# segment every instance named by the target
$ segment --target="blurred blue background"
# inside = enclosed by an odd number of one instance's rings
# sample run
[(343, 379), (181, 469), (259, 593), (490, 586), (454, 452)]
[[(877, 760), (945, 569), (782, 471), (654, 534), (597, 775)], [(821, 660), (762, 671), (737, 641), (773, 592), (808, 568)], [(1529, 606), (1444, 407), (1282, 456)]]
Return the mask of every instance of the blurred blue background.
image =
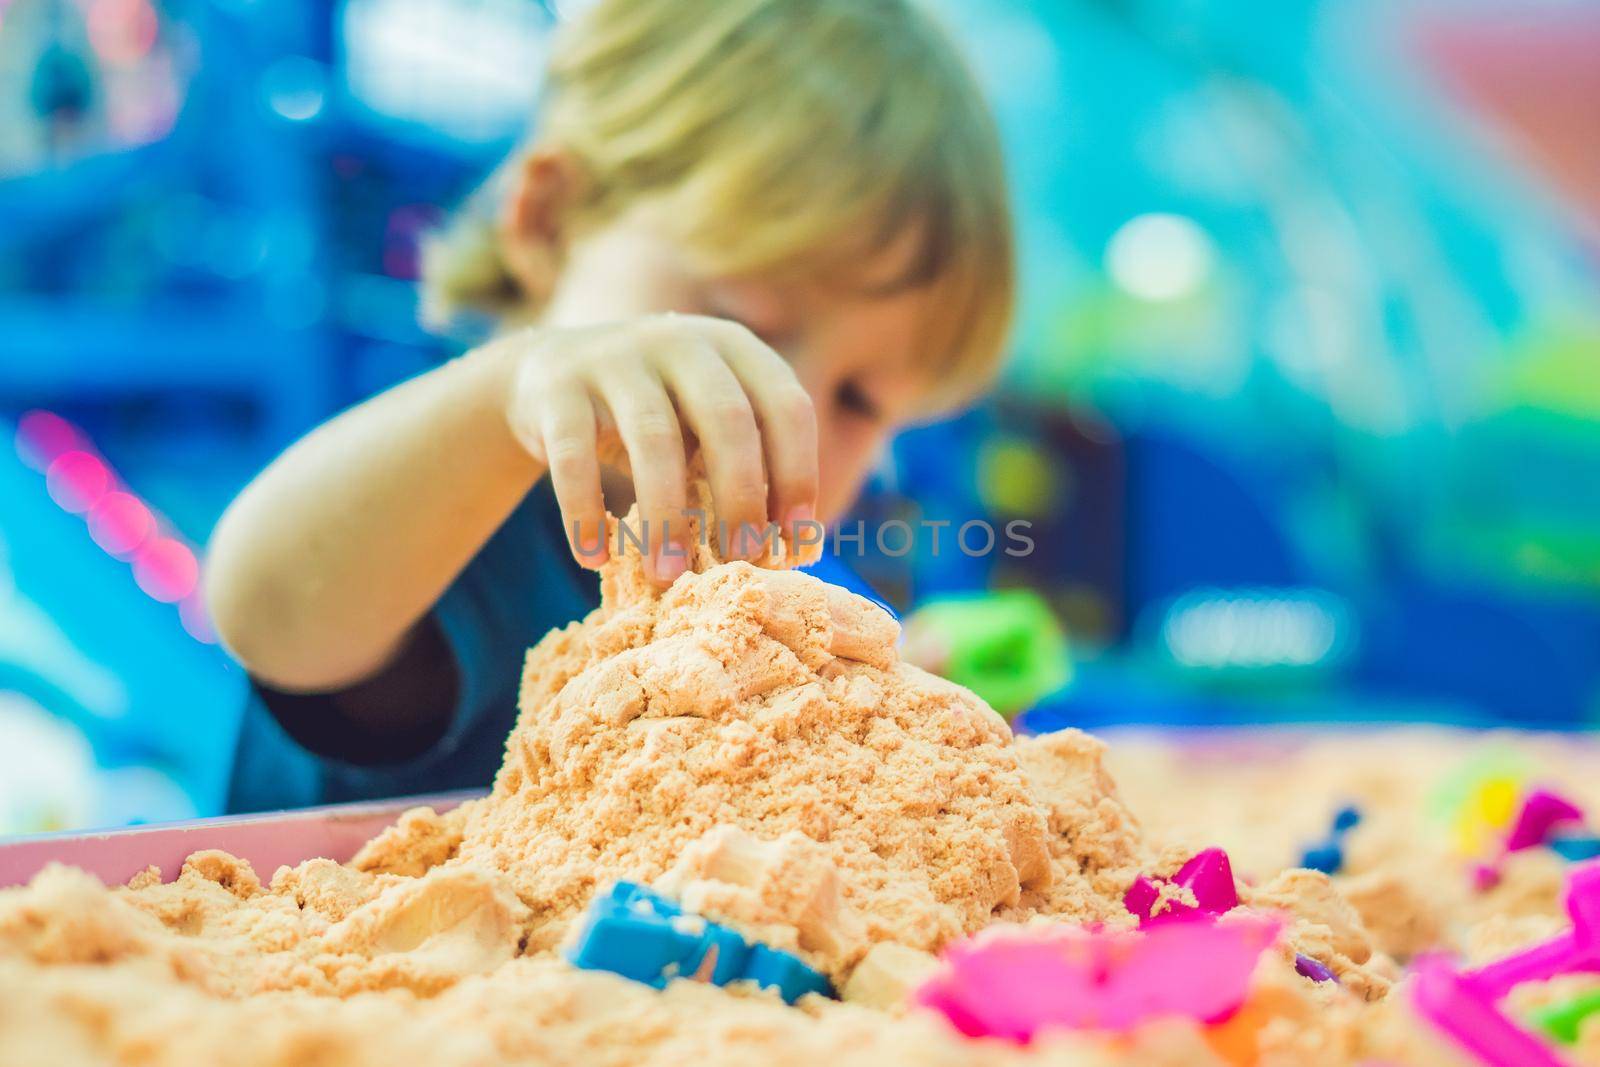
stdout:
[[(1600, 144), (1600, 5), (1579, 3), (1173, 0), (948, 0), (940, 5), (995, 101), (1012, 169), (1022, 251), (1023, 307), (1007, 381), (993, 402), (955, 421), (906, 433), (860, 508), (864, 516), (1027, 518), (1038, 548), (1029, 558), (867, 557), (858, 570), (901, 609), (954, 591), (1034, 590), (1067, 634), (1072, 679), (1027, 714), (1036, 728), (1072, 723), (1412, 719), (1586, 728), (1600, 713)], [(0, 832), (178, 817), (219, 810), (243, 684), (215, 644), (196, 593), (201, 545), (230, 496), (282, 447), (332, 411), (432, 364), (464, 343), (416, 326), (417, 239), (482, 178), (524, 131), (556, 6), (517, 0), (0, 0)]]

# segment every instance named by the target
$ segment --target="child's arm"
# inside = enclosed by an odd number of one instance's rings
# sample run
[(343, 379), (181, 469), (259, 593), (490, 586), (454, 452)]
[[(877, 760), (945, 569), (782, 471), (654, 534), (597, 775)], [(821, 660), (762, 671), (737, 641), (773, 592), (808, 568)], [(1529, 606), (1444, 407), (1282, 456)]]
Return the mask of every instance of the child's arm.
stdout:
[[(685, 498), (685, 430), (700, 441), (718, 513), (730, 522), (809, 521), (816, 493), (816, 430), (810, 400), (783, 359), (742, 327), (719, 320), (669, 315), (580, 329), (533, 329), (505, 337), (350, 409), (299, 441), (250, 484), (223, 516), (211, 541), (206, 592), (214, 623), (228, 648), (255, 677), (286, 691), (335, 690), (370, 677), (386, 665), (416, 624), (548, 468), (570, 538), (577, 523), (580, 543), (602, 551), (578, 558), (591, 567), (604, 560), (599, 455), (614, 443), (627, 453), (641, 510), (654, 532), (666, 518), (679, 530)], [(670, 581), (683, 567), (671, 554), (655, 561), (657, 580)]]

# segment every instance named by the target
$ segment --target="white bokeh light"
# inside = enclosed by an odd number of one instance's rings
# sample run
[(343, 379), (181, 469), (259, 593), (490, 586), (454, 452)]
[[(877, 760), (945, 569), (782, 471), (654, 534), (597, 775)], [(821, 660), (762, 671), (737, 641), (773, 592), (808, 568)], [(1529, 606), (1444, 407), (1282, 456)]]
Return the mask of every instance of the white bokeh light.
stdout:
[(1169, 301), (1192, 295), (1204, 285), (1212, 271), (1216, 257), (1213, 241), (1193, 220), (1175, 214), (1149, 213), (1131, 218), (1114, 233), (1106, 247), (1105, 267), (1114, 283), (1133, 296), (1150, 301)]

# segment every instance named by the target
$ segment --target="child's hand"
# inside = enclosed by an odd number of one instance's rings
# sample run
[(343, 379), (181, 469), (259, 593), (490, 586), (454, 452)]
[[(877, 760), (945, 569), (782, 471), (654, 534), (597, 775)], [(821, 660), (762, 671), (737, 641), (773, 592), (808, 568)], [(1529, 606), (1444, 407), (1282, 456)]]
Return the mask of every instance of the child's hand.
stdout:
[[(718, 518), (734, 543), (722, 547), (728, 557), (754, 556), (761, 546), (757, 539), (732, 536), (745, 527), (762, 532), (769, 521), (779, 523), (785, 536), (813, 516), (818, 480), (816, 426), (812, 400), (784, 359), (742, 325), (709, 317), (667, 314), (581, 329), (535, 329), (500, 340), (515, 363), (506, 411), (509, 428), (529, 453), (547, 466), (575, 557), (590, 567), (607, 559), (599, 457), (626, 454), (644, 527), (634, 533), (648, 541), (647, 569), (658, 582), (669, 582), (684, 570), (686, 484), (685, 429), (699, 440)], [(674, 544), (663, 552), (663, 529)]]

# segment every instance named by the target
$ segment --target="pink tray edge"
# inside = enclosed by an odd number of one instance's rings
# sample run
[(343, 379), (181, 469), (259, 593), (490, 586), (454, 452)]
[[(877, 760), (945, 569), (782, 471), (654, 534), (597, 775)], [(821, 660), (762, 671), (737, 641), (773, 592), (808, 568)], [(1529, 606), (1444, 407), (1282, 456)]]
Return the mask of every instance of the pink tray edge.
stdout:
[(150, 865), (159, 867), (164, 878), (174, 878), (189, 854), (206, 849), (221, 849), (247, 860), (264, 881), (279, 867), (322, 857), (345, 863), (359, 848), (409, 808), (427, 806), (441, 812), (482, 794), (468, 791), (259, 814), (231, 816), (112, 830), (26, 836), (0, 840), (0, 888), (25, 884), (51, 862), (83, 869), (109, 885), (121, 884)]

